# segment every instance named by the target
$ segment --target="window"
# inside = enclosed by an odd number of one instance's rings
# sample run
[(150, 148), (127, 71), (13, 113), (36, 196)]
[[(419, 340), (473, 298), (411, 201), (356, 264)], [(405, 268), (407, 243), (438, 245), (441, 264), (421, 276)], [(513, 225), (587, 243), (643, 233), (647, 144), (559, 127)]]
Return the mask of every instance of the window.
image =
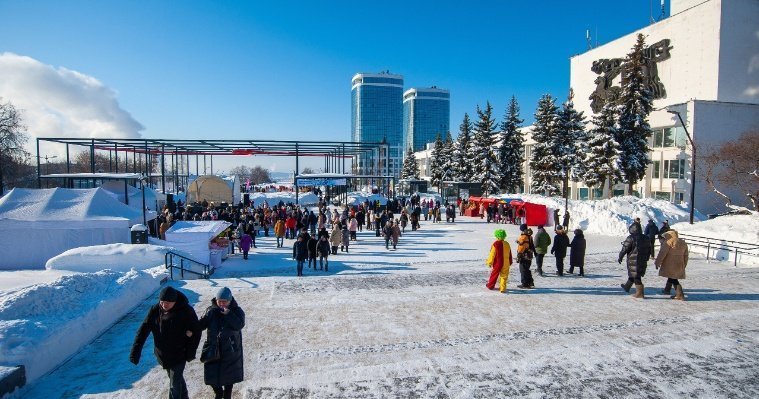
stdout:
[(675, 192), (674, 195), (674, 203), (683, 203), (684, 201), (684, 193), (682, 192)]
[(675, 147), (684, 148), (686, 144), (686, 139), (685, 130), (681, 127), (670, 128), (658, 129), (653, 131), (653, 139), (652, 148), (673, 148)]
[(660, 174), (661, 162), (659, 161), (653, 161), (653, 169), (652, 178), (656, 179), (660, 178)]
[(670, 201), (671, 199), (671, 197), (670, 192), (656, 191), (653, 192), (653, 197), (656, 199)]
[(664, 177), (674, 179), (685, 179), (685, 160), (683, 159), (675, 160), (664, 160)]
[(582, 200), (587, 200), (588, 198), (588, 188), (579, 188), (579, 199)]

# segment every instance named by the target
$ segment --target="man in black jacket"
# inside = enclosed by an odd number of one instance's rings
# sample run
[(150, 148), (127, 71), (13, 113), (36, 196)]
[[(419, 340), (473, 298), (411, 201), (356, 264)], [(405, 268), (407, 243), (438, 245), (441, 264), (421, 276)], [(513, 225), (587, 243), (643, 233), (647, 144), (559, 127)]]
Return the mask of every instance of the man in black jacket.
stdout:
[(551, 249), (551, 254), (555, 254), (556, 259), (557, 276), (563, 276), (564, 268), (564, 262), (570, 242), (565, 230), (562, 225), (556, 226), (556, 234), (554, 238), (553, 245)]
[(650, 254), (650, 258), (653, 259), (654, 257), (654, 248), (655, 240), (659, 234), (659, 229), (653, 220), (650, 218), (645, 228), (644, 233), (650, 241), (651, 249)]
[(143, 346), (149, 334), (153, 333), (154, 352), (159, 364), (166, 370), (170, 381), (169, 394), (169, 399), (188, 399), (188, 393), (183, 373), (187, 362), (194, 359), (200, 340), (200, 328), (197, 316), (185, 295), (172, 287), (168, 286), (160, 291), (158, 304), (152, 306), (138, 330), (133, 343), (129, 359), (135, 365), (139, 363)]

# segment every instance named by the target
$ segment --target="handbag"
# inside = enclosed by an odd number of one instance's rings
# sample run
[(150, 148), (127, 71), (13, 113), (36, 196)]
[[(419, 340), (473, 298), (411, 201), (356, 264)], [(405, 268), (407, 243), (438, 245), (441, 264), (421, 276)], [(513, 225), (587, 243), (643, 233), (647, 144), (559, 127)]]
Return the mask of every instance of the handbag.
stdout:
[(201, 363), (208, 363), (217, 361), (221, 359), (220, 340), (218, 334), (215, 340), (207, 340), (202, 351), (200, 359)]

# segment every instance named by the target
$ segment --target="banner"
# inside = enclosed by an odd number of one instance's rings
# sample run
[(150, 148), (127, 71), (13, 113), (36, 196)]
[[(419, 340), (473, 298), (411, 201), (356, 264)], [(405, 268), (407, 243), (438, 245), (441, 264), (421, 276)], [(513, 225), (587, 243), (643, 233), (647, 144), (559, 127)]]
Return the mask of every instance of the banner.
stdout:
[(346, 178), (310, 178), (308, 179), (297, 179), (297, 186), (342, 186), (346, 185)]

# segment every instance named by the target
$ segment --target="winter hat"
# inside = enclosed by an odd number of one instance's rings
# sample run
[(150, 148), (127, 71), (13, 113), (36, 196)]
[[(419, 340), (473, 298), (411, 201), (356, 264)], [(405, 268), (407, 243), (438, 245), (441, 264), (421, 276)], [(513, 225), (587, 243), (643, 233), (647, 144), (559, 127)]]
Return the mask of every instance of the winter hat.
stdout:
[(519, 228), (521, 232), (522, 231), (526, 231), (528, 227), (526, 223), (522, 223), (524, 224), (521, 224)]
[(172, 302), (176, 302), (178, 298), (178, 294), (177, 290), (170, 286), (166, 286), (168, 287), (165, 287), (160, 291), (159, 298), (160, 301)]
[(564, 229), (562, 225), (558, 225), (557, 227), (556, 225), (556, 231), (563, 231), (563, 229)]
[(494, 236), (499, 240), (503, 240), (505, 239), (507, 235), (504, 229), (498, 229), (494, 231)]
[(223, 287), (217, 292), (216, 297), (217, 300), (224, 300), (231, 301), (232, 299), (232, 294), (230, 289), (226, 287)]

